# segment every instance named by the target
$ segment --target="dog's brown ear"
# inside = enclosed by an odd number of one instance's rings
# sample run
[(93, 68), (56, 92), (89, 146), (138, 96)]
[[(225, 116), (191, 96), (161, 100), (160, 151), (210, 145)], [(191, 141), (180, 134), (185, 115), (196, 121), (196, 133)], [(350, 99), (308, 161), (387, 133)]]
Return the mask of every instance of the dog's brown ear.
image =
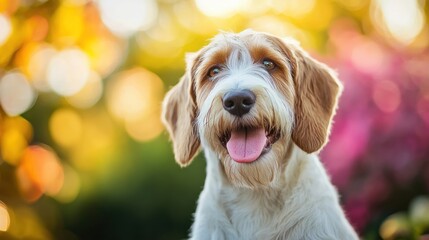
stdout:
[(319, 62), (308, 55), (299, 45), (299, 44), (291, 39), (287, 41), (267, 34), (270, 41), (279, 47), (281, 52), (287, 57), (290, 65), (290, 75), (292, 76), (295, 90), (294, 112), (295, 116), (294, 127), (292, 131), (292, 140), (303, 150), (308, 153), (319, 151), (326, 143), (330, 133), (331, 122), (337, 107), (337, 101), (342, 90), (342, 85), (338, 79), (334, 71), (324, 64)]
[(312, 58), (298, 46), (291, 46), (292, 52), (292, 76), (294, 80), (295, 90), (296, 94), (294, 110), (295, 114), (295, 125), (292, 132), (292, 139), (301, 149), (308, 153), (316, 152), (322, 148), (326, 143), (330, 133), (331, 122), (337, 107), (337, 101), (342, 90), (342, 85), (337, 78), (335, 72), (325, 65)]
[(168, 132), (173, 143), (173, 147), (175, 158), (178, 164), (183, 167), (189, 165), (197, 153), (200, 147), (200, 141), (196, 124), (197, 110), (192, 69), (196, 60), (193, 56), (187, 58), (188, 69), (177, 85), (172, 88), (166, 95), (163, 102), (162, 120)]

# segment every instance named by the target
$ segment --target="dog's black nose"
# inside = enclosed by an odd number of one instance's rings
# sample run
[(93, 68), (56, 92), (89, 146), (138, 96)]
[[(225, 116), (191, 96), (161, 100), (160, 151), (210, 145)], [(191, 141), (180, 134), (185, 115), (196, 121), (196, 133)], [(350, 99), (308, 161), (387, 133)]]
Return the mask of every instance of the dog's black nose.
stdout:
[(254, 93), (249, 90), (232, 90), (234, 91), (227, 92), (223, 97), (223, 106), (225, 110), (234, 115), (240, 117), (247, 113), (248, 113), (255, 103), (256, 97)]

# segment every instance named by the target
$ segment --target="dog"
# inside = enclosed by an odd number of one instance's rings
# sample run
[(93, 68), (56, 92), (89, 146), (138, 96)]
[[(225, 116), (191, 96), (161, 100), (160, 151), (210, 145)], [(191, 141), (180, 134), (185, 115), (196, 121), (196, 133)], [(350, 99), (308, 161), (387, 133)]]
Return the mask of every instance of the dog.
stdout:
[(204, 188), (199, 198), (190, 237), (197, 240), (204, 239), (220, 240), (225, 239), (259, 240), (263, 239), (316, 240), (356, 240), (358, 236), (346, 218), (340, 206), (338, 195), (317, 155), (327, 141), (342, 86), (333, 70), (312, 58), (291, 39), (282, 39), (266, 33), (245, 30), (239, 33), (220, 33), (206, 46), (196, 53), (188, 54), (186, 58), (187, 65), (186, 72), (177, 85), (167, 93), (163, 102), (162, 119), (172, 141), (175, 159), (181, 167), (189, 165), (200, 149), (204, 149), (207, 164)]

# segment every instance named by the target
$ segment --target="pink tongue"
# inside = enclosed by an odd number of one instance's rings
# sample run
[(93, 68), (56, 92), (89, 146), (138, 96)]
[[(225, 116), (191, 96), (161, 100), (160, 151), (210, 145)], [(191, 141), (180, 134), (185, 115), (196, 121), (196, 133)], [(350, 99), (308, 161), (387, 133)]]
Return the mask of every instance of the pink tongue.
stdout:
[(249, 163), (255, 161), (261, 154), (266, 143), (267, 139), (265, 133), (265, 129), (263, 128), (253, 129), (249, 129), (245, 129), (237, 130), (231, 132), (231, 136), (230, 140), (226, 144), (228, 152), (232, 159), (237, 162), (244, 163)]

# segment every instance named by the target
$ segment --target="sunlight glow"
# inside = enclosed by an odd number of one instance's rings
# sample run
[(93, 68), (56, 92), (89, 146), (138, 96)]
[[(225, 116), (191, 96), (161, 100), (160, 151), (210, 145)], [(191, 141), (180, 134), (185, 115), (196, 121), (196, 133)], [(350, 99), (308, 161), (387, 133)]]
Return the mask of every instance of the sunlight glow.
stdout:
[(191, 32), (198, 33), (202, 35), (206, 35), (211, 34), (212, 30), (211, 31), (211, 26), (214, 22), (209, 21), (209, 19), (203, 16), (203, 13), (199, 12), (195, 5), (189, 1), (180, 1), (175, 4), (173, 9), (175, 17), (180, 25), (188, 31)]
[(111, 31), (120, 36), (124, 37), (128, 37), (140, 30), (147, 30), (154, 24), (158, 14), (158, 6), (156, 1), (152, 0), (124, 0), (120, 1), (116, 0), (100, 0), (98, 1), (102, 19), (104, 23)]
[(313, 8), (315, 4), (315, 0), (302, 0), (298, 1), (294, 0), (274, 0), (270, 1), (272, 7), (274, 11), (280, 12), (283, 14), (294, 17), (299, 17), (304, 15), (310, 12)]
[(304, 35), (302, 31), (297, 27), (291, 23), (282, 20), (276, 17), (267, 15), (256, 18), (249, 22), (249, 27), (257, 31), (262, 31), (274, 34), (280, 37), (293, 37), (300, 41), (304, 40)]
[[(253, 0), (242, 0), (242, 1), (241, 5), (239, 9), (240, 13), (244, 13), (254, 15), (260, 15), (265, 13), (269, 11), (271, 7), (270, 5), (274, 3), (272, 2), (276, 0), (267, 1)], [(281, 0), (279, 1), (283, 1), (285, 0)], [(277, 4), (276, 9), (278, 6)]]
[(214, 17), (226, 18), (231, 16), (235, 14), (241, 7), (244, 1), (240, 0), (219, 0), (215, 1), (211, 0), (196, 0), (196, 5), (199, 10), (204, 14), (207, 16)]
[[(372, 13), (375, 19), (375, 23), (379, 25), (381, 20), (386, 27), (388, 32), (397, 40), (405, 44), (408, 44), (412, 42), (422, 30), (424, 26), (424, 21), (425, 17), (421, 7), (420, 8), (418, 0), (409, 0), (405, 1), (401, 0), (377, 0), (373, 2), (376, 4), (375, 12)], [(378, 8), (382, 15), (382, 19), (377, 19), (376, 17)]]

